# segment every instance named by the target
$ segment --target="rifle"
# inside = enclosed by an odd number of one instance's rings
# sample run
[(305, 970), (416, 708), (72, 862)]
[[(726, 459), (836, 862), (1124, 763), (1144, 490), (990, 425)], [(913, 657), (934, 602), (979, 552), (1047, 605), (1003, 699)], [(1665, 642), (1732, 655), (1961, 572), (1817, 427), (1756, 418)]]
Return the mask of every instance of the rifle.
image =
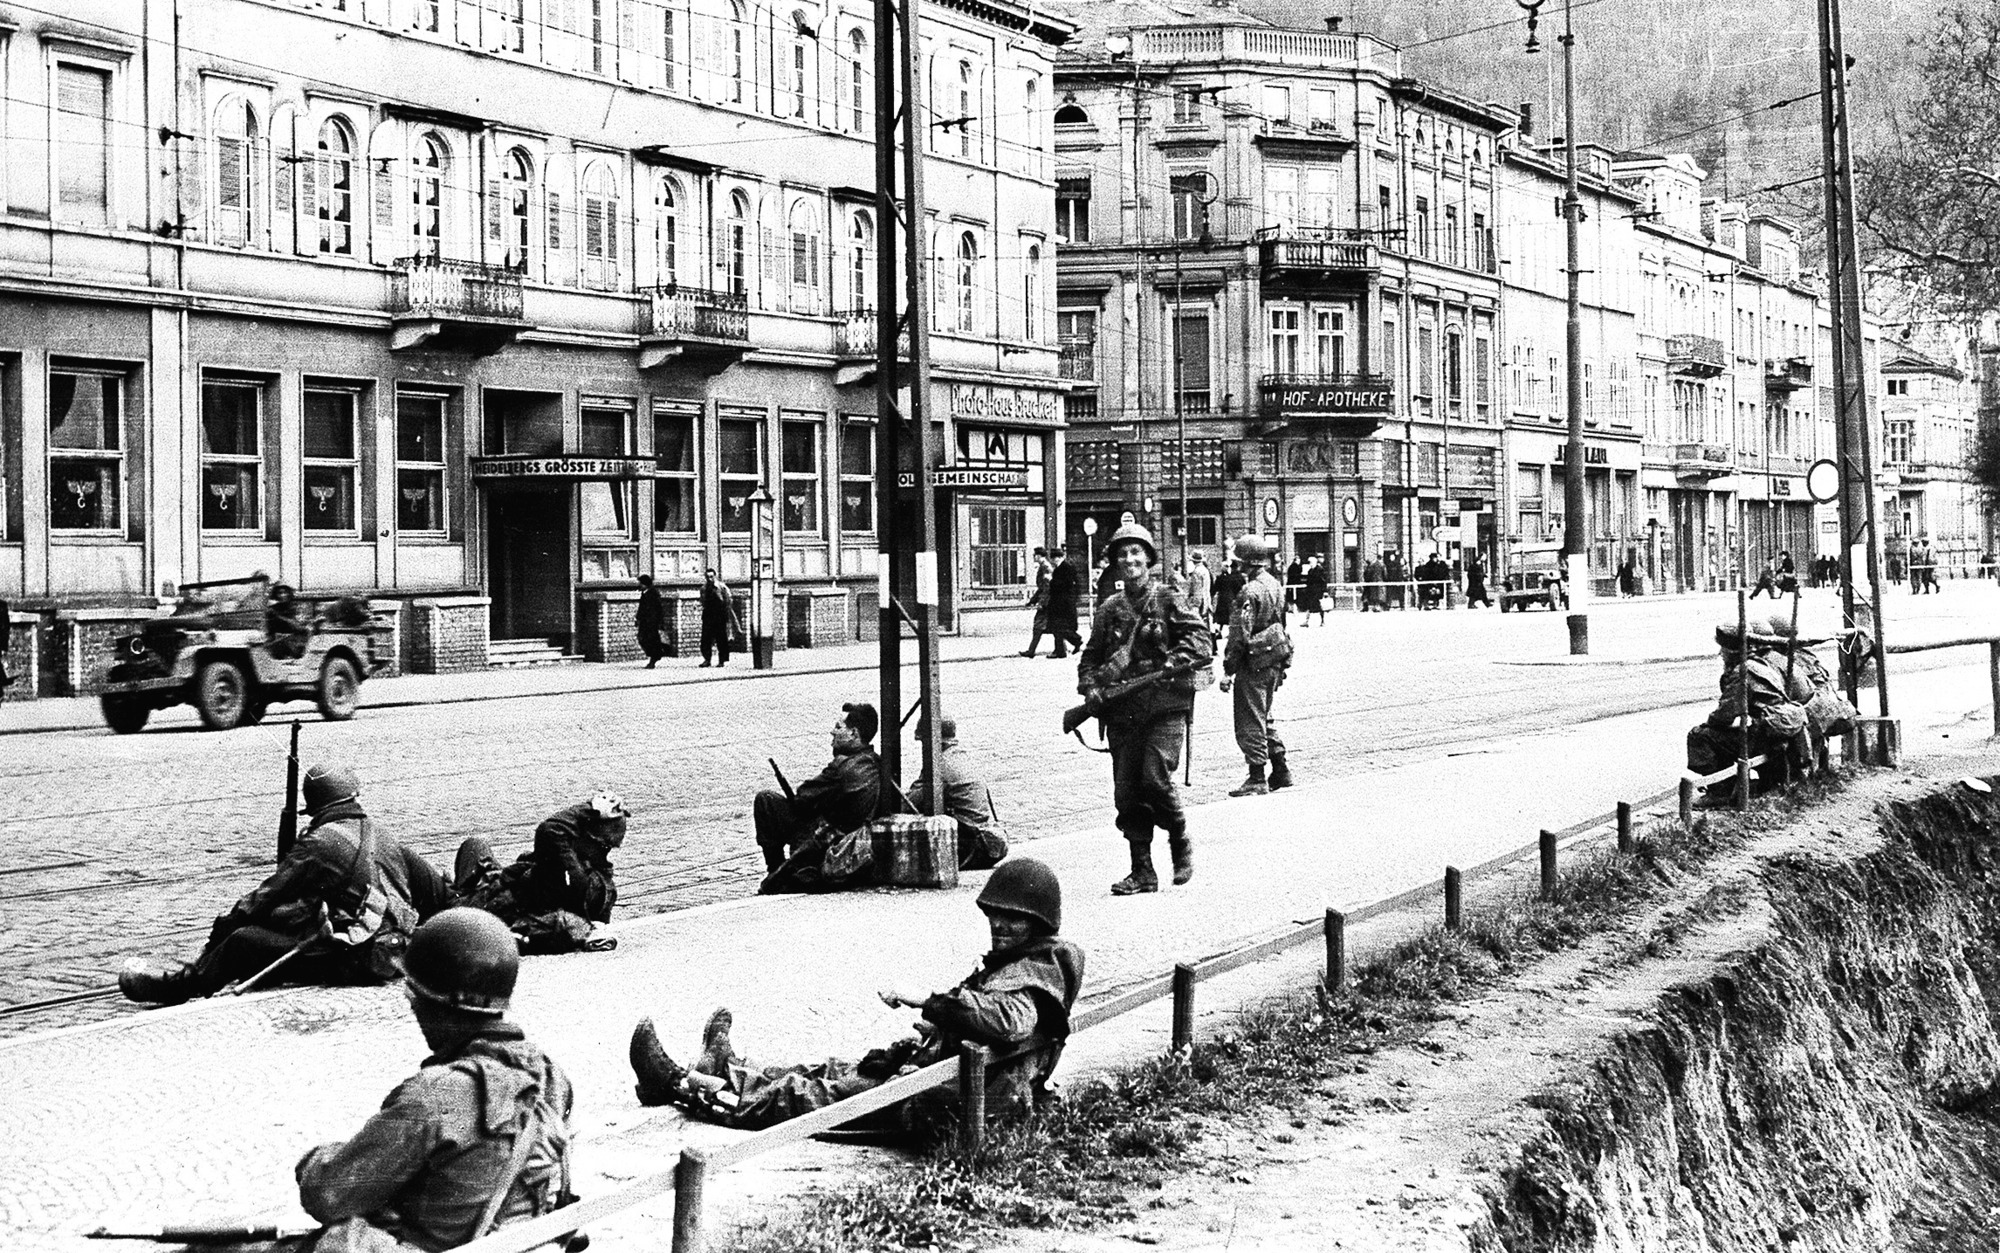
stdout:
[(277, 841), (277, 858), (281, 863), (292, 849), (297, 837), (300, 776), (299, 747), (300, 723), (296, 718), (291, 724), (287, 770), (285, 803), (280, 817)]
[(1084, 703), (1066, 710), (1062, 716), (1062, 729), (1065, 734), (1073, 733), (1086, 721), (1093, 717), (1101, 717), (1106, 707), (1127, 696), (1171, 677), (1177, 677), (1183, 672), (1163, 669), (1104, 688), (1094, 690)]
[(795, 793), (788, 780), (774, 758), (766, 758), (770, 764), (780, 788), (788, 801), (795, 800)]
[(309, 1235), (318, 1230), (317, 1226), (295, 1227), (268, 1223), (259, 1225), (212, 1223), (168, 1225), (156, 1227), (121, 1229), (101, 1227), (86, 1234), (86, 1238), (104, 1240), (141, 1240), (159, 1243), (205, 1245), (226, 1245), (257, 1241), (283, 1240)]

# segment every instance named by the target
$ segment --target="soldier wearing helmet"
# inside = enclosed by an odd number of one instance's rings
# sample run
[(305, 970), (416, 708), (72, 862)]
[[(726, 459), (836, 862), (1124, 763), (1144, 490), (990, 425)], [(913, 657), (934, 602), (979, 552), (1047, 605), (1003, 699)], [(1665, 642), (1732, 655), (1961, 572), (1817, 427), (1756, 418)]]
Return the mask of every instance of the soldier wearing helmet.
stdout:
[[(877, 1086), (898, 1074), (956, 1055), (962, 1043), (981, 1044), (1007, 1059), (989, 1068), (986, 1094), (989, 1117), (1026, 1115), (1042, 1098), (1070, 1031), (1070, 1015), (1082, 983), (1085, 956), (1078, 946), (1061, 938), (1061, 888), (1052, 870), (1036, 859), (1012, 858), (995, 869), (976, 901), (988, 919), (991, 948), (974, 973), (948, 991), (928, 993), (891, 987), (878, 993), (886, 1005), (919, 1010), (918, 1035), (870, 1052), (857, 1063), (834, 1060), (809, 1065), (757, 1068), (735, 1055), (730, 1035), (733, 1019), (728, 1010), (716, 1010), (704, 1031), (701, 1056), (691, 1069), (680, 1066), (663, 1049), (650, 1017), (635, 1027), (629, 1050), (642, 1105), (679, 1104), (698, 1117), (742, 1128), (768, 1127)], [(919, 1097), (890, 1112), (890, 1126), (910, 1131), (937, 1127), (938, 1102)]]
[(326, 1247), (441, 1250), (458, 1247), (492, 1231), (549, 1212), (568, 1198), (572, 1087), (563, 1070), (506, 1018), (520, 966), (514, 937), (501, 922), (479, 910), (453, 907), (419, 927), (404, 957), (406, 995), (431, 1054), (418, 1072), (398, 1085), (354, 1137), (311, 1149), (295, 1167), (302, 1207), (328, 1228)]
[(1246, 780), (1229, 794), (1233, 796), (1259, 795), (1292, 785), (1285, 746), (1273, 723), (1272, 704), (1275, 693), (1284, 680), (1293, 651), (1285, 626), (1284, 591), (1270, 570), (1271, 548), (1259, 535), (1247, 534), (1236, 541), (1235, 561), (1247, 581), (1235, 600), (1227, 647), (1223, 653), (1223, 690), (1232, 690), (1235, 738), (1248, 766)]
[(1152, 576), (1157, 554), (1150, 532), (1130, 521), (1113, 532), (1105, 548), (1124, 585), (1098, 606), (1078, 665), (1078, 689), (1103, 726), (1111, 758), (1118, 827), (1130, 848), (1130, 873), (1112, 885), (1114, 895), (1157, 892), (1160, 886), (1150, 852), (1156, 828), (1166, 831), (1174, 861), (1176, 883), (1186, 883), (1192, 873), (1192, 846), (1173, 776), (1181, 761), (1198, 676), (1207, 676), (1215, 654), (1208, 625), (1170, 584)]
[(301, 807), (311, 822), (271, 875), (214, 922), (207, 945), (195, 962), (156, 962), (134, 957), (120, 974), (120, 988), (130, 1000), (172, 1004), (207, 995), (264, 972), (282, 957), (284, 964), (272, 974), (274, 981), (337, 984), (387, 981), (396, 978), (401, 951), (420, 921), (446, 906), (450, 889), (436, 870), (363, 811), (359, 776), (343, 765), (317, 762), (304, 773), (300, 789)]
[(617, 896), (611, 851), (623, 845), (629, 813), (619, 796), (601, 791), (586, 801), (551, 814), (536, 829), (533, 847), (503, 870), (489, 841), (481, 835), (466, 838), (456, 856), (453, 885), (461, 903), (488, 911), (512, 928), (525, 954), (607, 950), (616, 946), (616, 939), (596, 932), (609, 921)]

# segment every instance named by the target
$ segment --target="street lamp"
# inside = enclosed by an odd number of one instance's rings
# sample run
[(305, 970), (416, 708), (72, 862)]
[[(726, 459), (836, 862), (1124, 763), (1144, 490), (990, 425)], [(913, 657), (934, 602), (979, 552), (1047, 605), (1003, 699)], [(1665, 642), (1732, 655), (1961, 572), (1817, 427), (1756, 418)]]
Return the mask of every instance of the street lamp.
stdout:
[(776, 498), (761, 483), (747, 498), (752, 510), (751, 646), (753, 669), (772, 669), (774, 660), (773, 622), (775, 615), (775, 555), (777, 548), (774, 505)]

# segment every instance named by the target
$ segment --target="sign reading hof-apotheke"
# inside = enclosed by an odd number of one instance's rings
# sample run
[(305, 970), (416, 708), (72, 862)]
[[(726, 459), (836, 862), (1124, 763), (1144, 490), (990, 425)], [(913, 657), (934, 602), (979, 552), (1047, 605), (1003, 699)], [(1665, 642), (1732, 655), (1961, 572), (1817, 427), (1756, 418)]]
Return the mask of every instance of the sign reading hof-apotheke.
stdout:
[(1348, 375), (1317, 378), (1310, 376), (1268, 376), (1260, 386), (1261, 407), (1265, 418), (1300, 419), (1358, 418), (1376, 419), (1393, 411), (1393, 390), (1388, 380), (1371, 376)]
[(476, 480), (516, 479), (621, 480), (649, 478), (653, 476), (654, 462), (649, 458), (568, 456), (496, 456), (471, 459), (471, 476)]

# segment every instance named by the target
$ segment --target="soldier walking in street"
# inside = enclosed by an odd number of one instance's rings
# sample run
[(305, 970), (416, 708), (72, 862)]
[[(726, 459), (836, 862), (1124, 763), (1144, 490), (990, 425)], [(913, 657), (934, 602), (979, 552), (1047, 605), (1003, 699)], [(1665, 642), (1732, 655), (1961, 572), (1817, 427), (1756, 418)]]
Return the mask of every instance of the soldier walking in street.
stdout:
[(536, 829), (533, 848), (503, 869), (485, 836), (467, 837), (456, 855), (453, 886), (462, 904), (485, 910), (499, 918), (516, 936), (525, 955), (579, 951), (605, 951), (617, 946), (614, 938), (595, 934), (609, 920), (618, 895), (609, 853), (624, 843), (629, 812), (617, 796), (602, 791), (585, 802), (565, 808), (543, 820)]
[(763, 853), (768, 875), (758, 890), (764, 894), (813, 891), (819, 887), (819, 865), (832, 838), (864, 827), (875, 818), (894, 811), (893, 788), (885, 785), (880, 759), (872, 745), (880, 723), (873, 704), (846, 703), (831, 730), (832, 759), (820, 773), (789, 792), (767, 789), (757, 792), (753, 804), (754, 836)]
[(719, 579), (716, 569), (706, 569), (700, 596), (702, 626), (701, 635), (702, 667), (709, 667), (712, 652), (719, 652), (718, 666), (726, 666), (733, 641), (741, 637), (741, 628), (727, 584)]
[(129, 1000), (154, 1003), (177, 1003), (212, 994), (282, 963), (282, 981), (331, 984), (388, 982), (397, 977), (400, 957), (418, 923), (449, 904), (449, 887), (435, 869), (368, 818), (361, 806), (359, 777), (346, 767), (321, 763), (308, 768), (300, 787), (302, 809), (312, 820), (271, 876), (214, 922), (207, 945), (196, 961), (161, 964), (134, 957), (120, 974), (119, 987)]
[(405, 989), (413, 1015), (431, 1052), (420, 1071), (398, 1085), (352, 1139), (317, 1146), (299, 1161), (295, 1170), (302, 1208), (326, 1226), (309, 1247), (359, 1251), (441, 1250), (459, 1247), (500, 1228), (550, 1212), (569, 1201), (572, 1086), (563, 1071), (506, 1017), (520, 966), (512, 935), (490, 913), (450, 908), (421, 926), (407, 947)]
[(1286, 762), (1286, 748), (1273, 723), (1272, 704), (1275, 692), (1285, 679), (1293, 648), (1285, 628), (1283, 594), (1269, 568), (1270, 552), (1261, 537), (1248, 534), (1237, 541), (1234, 558), (1247, 579), (1243, 592), (1237, 597), (1228, 642), (1224, 652), (1222, 689), (1233, 692), (1234, 734), (1249, 771), (1244, 782), (1230, 792), (1231, 796), (1261, 795), (1294, 783)]
[(1150, 532), (1133, 522), (1114, 531), (1106, 548), (1123, 580), (1123, 591), (1100, 603), (1078, 665), (1078, 688), (1091, 712), (1101, 720), (1110, 749), (1118, 827), (1130, 846), (1131, 872), (1111, 887), (1115, 895), (1157, 892), (1160, 887), (1150, 851), (1156, 827), (1167, 832), (1177, 885), (1186, 883), (1193, 875), (1191, 843), (1173, 776), (1180, 762), (1193, 705), (1197, 674), (1213, 664), (1214, 649), (1209, 627), (1166, 582), (1152, 577), (1157, 554)]

